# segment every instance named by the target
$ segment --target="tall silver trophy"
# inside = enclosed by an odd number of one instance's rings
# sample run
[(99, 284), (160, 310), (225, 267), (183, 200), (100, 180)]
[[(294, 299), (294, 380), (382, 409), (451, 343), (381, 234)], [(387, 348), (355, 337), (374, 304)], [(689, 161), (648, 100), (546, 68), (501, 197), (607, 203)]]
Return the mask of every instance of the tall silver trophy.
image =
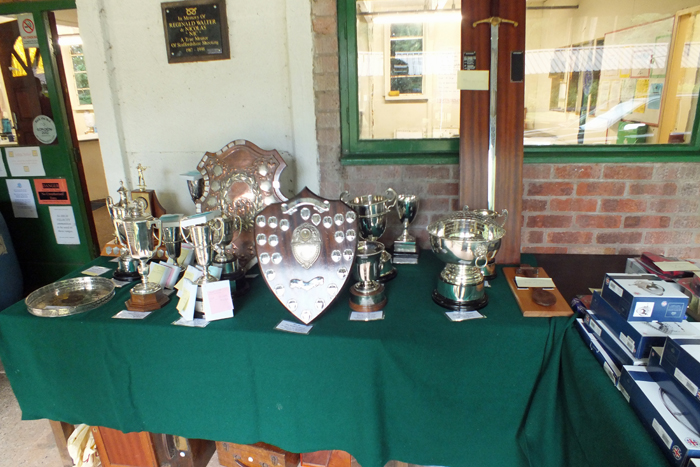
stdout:
[(474, 217), (462, 211), (432, 222), (427, 228), (430, 238), (431, 247), (436, 256), (447, 264), (438, 277), (437, 286), (432, 295), (433, 300), (441, 306), (452, 310), (467, 311), (480, 309), (487, 305), (488, 297), (484, 290), (484, 280), (482, 269), (488, 264), (490, 252), (496, 250), (506, 232), (503, 227), (484, 218)]
[(183, 216), (182, 214), (167, 214), (160, 217), (160, 220), (162, 232), (162, 243), (165, 247), (167, 256), (170, 260), (182, 270), (184, 270), (184, 266), (178, 262), (181, 254), (182, 238), (180, 227), (180, 222)]
[(419, 203), (417, 195), (407, 194), (398, 194), (396, 207), (399, 220), (403, 226), (403, 233), (394, 241), (392, 261), (396, 264), (417, 264), (420, 252), (415, 237), (409, 234), (408, 227), (416, 217)]
[(135, 203), (130, 199), (128, 190), (124, 187), (123, 182), (118, 190), (120, 200), (115, 203), (112, 197), (107, 197), (106, 202), (108, 212), (113, 223), (115, 238), (115, 242), (119, 247), (118, 267), (113, 274), (114, 279), (127, 282), (138, 281), (141, 277), (138, 271), (138, 261), (129, 254), (126, 232), (124, 229), (123, 220), (127, 216), (129, 207)]
[[(161, 244), (161, 238), (162, 231), (159, 220), (145, 214), (140, 206), (134, 205), (129, 210), (127, 216), (120, 222), (125, 231), (130, 255), (139, 261), (138, 270), (143, 282), (130, 289), (130, 298), (126, 303), (127, 309), (133, 311), (150, 311), (161, 308), (169, 299), (164, 294), (160, 285), (148, 281), (149, 266), (148, 262), (153, 256)], [(155, 236), (158, 231), (158, 237)]]
[(240, 265), (233, 243), (242, 231), (242, 219), (235, 214), (232, 218), (223, 214), (220, 218), (222, 223), (220, 229), (214, 229), (213, 241), (215, 254), (212, 265), (221, 269), (221, 280), (230, 280), (232, 287), (232, 292), (234, 297), (238, 297), (244, 295), (249, 289), (249, 285), (245, 277), (245, 271)]
[(354, 278), (359, 281), (350, 288), (350, 294), (349, 305), (352, 310), (362, 312), (373, 312), (382, 310), (387, 302), (384, 285), (378, 282), (381, 266), (381, 256), (384, 251), (384, 245), (379, 242), (373, 241), (362, 241), (358, 243), (353, 272)]
[[(388, 188), (385, 195), (376, 195), (372, 194), (354, 197), (350, 196), (347, 191), (341, 193), (340, 200), (352, 208), (357, 215), (359, 235), (362, 239), (372, 241), (379, 241), (380, 237), (384, 234), (386, 227), (387, 215), (396, 204), (397, 200), (397, 194), (392, 188)], [(382, 263), (379, 278), (379, 282), (386, 282), (394, 278), (397, 274), (396, 268), (393, 268), (391, 254), (384, 249), (381, 255)]]
[[(508, 218), (508, 212), (505, 208), (499, 213), (495, 211), (487, 209), (469, 209), (469, 206), (465, 205), (462, 211), (466, 217), (484, 218), (504, 228)], [(500, 248), (501, 243), (500, 240), (497, 244), (491, 245), (488, 255), (488, 263), (481, 269), (485, 280), (494, 280), (497, 276), (495, 258), (497, 253)]]

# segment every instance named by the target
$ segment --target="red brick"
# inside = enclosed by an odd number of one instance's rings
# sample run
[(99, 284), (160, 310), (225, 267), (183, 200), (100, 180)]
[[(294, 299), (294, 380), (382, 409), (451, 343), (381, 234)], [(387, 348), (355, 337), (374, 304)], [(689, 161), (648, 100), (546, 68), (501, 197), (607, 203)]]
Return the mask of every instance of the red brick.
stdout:
[(576, 217), (576, 226), (583, 228), (619, 228), (621, 224), (621, 216), (599, 215), (580, 215)]
[(531, 228), (567, 228), (571, 226), (573, 218), (573, 216), (540, 215), (536, 215), (534, 216), (527, 216), (526, 227)]
[(312, 23), (314, 32), (320, 34), (326, 35), (331, 34), (336, 34), (337, 30), (336, 19), (332, 16), (320, 16), (313, 18)]
[(665, 228), (669, 227), (671, 218), (667, 216), (627, 216), (624, 220), (623, 228)]
[(606, 232), (604, 233), (598, 233), (596, 236), (596, 244), (636, 244), (641, 242), (642, 238), (642, 232)]
[(673, 228), (680, 229), (684, 228), (695, 229), (700, 228), (700, 217), (696, 216), (689, 216), (685, 217), (677, 217), (673, 224)]
[(631, 183), (629, 186), (629, 195), (643, 195), (666, 196), (671, 196), (676, 195), (678, 188), (677, 183), (665, 183), (661, 184), (657, 183)]
[(418, 179), (425, 180), (429, 179), (444, 180), (451, 180), (450, 166), (436, 166), (414, 165), (410, 165), (408, 166), (403, 166), (403, 178), (412, 179)]
[[(395, 180), (400, 179), (401, 173), (401, 166), (389, 165), (369, 165), (367, 166), (347, 166), (346, 169), (348, 174), (348, 178), (354, 180), (381, 180), (388, 186)], [(373, 194), (384, 194), (386, 191), (386, 187), (379, 192)]]
[(527, 234), (526, 239), (527, 237), (526, 243), (533, 244), (539, 244), (544, 242), (544, 232), (542, 231), (528, 231)]
[(554, 182), (534, 183), (530, 182), (526, 191), (528, 196), (568, 196), (573, 194), (574, 185), (572, 183), (564, 182)]
[(546, 247), (539, 246), (537, 247), (525, 247), (521, 248), (522, 253), (541, 254), (567, 254), (567, 247), (550, 247), (552, 246)]
[(608, 247), (595, 245), (585, 246), (578, 245), (568, 246), (568, 254), (586, 254), (590, 255), (594, 254), (601, 255), (610, 255), (617, 254), (616, 248), (612, 247)]
[(692, 243), (694, 234), (690, 231), (661, 231), (659, 232), (646, 232), (644, 240), (646, 244), (669, 244), (674, 245)]
[(625, 184), (621, 182), (582, 182), (577, 184), (576, 194), (579, 196), (620, 196), (624, 194)]
[(626, 199), (605, 199), (601, 200), (601, 212), (645, 212), (647, 207), (647, 202), (644, 200), (630, 199)]
[(690, 199), (683, 199), (679, 206), (679, 212), (684, 213), (689, 213), (693, 214), (697, 213), (700, 208), (700, 203), (698, 200)]
[(643, 245), (635, 247), (632, 246), (619, 248), (617, 254), (622, 255), (629, 255), (627, 256), (640, 255), (644, 252), (650, 252), (654, 254), (663, 255), (665, 254), (663, 248), (658, 248), (651, 246)]
[(669, 256), (685, 259), (695, 259), (700, 258), (700, 247), (669, 247), (666, 254)]
[(526, 198), (527, 199), (523, 199), (522, 210), (524, 212), (534, 212), (543, 211), (547, 210), (547, 200), (543, 200)]
[(625, 164), (623, 165), (609, 165), (604, 168), (603, 173), (603, 178), (607, 179), (628, 180), (648, 180), (652, 178), (653, 174), (653, 165), (629, 165)]
[(337, 92), (329, 91), (316, 91), (317, 107), (317, 111), (337, 111), (339, 108), (339, 95)]
[(696, 180), (691, 183), (682, 183), (679, 188), (679, 195), (683, 197), (696, 197), (700, 195), (700, 184), (698, 184)]
[(325, 73), (339, 73), (339, 66), (338, 59), (337, 55), (318, 55), (314, 58), (313, 69), (314, 73), (324, 74)]
[(459, 187), (458, 183), (453, 183), (430, 183), (428, 186), (428, 194), (433, 195), (446, 195), (459, 196)]
[(315, 0), (311, 3), (312, 9), (312, 14), (315, 16), (333, 16), (337, 14), (337, 9), (335, 0)]
[(593, 237), (593, 232), (569, 231), (564, 232), (549, 232), (547, 235), (547, 243), (558, 244), (591, 244)]
[(552, 198), (549, 203), (551, 211), (578, 212), (596, 212), (598, 204), (598, 199), (580, 198)]
[(665, 213), (670, 213), (679, 212), (681, 201), (676, 199), (663, 199), (659, 200), (653, 200), (649, 202), (648, 210), (652, 212)]
[(656, 166), (653, 178), (655, 180), (675, 180), (679, 179), (680, 169), (678, 164), (665, 163)]
[(460, 204), (459, 199), (457, 198), (452, 198), (451, 201), (451, 209), (452, 211), (456, 211), (463, 210), (464, 206)]
[(560, 165), (554, 167), (554, 177), (552, 178), (569, 180), (578, 179), (599, 179), (602, 171), (600, 165)]
[(333, 129), (329, 129), (318, 129), (317, 132), (318, 143), (322, 145), (329, 146), (334, 146), (340, 144), (340, 132), (339, 128)]
[(314, 83), (314, 91), (333, 91), (337, 96), (339, 88), (339, 73), (320, 73), (316, 70), (314, 70), (314, 77), (313, 75)]
[(552, 164), (523, 164), (523, 180), (545, 180), (551, 178)]
[(446, 213), (452, 210), (451, 207), (451, 198), (445, 198), (428, 198), (420, 200), (419, 210), (427, 213), (429, 212)]

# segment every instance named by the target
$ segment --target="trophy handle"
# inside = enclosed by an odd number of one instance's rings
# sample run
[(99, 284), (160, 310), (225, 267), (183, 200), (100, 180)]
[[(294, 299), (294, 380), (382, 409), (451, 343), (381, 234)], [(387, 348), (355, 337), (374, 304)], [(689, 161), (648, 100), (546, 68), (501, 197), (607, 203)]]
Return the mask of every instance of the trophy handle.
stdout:
[(182, 239), (184, 240), (186, 244), (192, 245), (192, 241), (191, 240), (188, 236), (187, 232), (189, 232), (189, 229), (183, 229), (181, 225), (177, 228), (179, 228), (181, 235)]
[(396, 204), (398, 195), (397, 195), (396, 191), (391, 188), (387, 188), (386, 193), (390, 196), (387, 196), (387, 200), (385, 202), (385, 206), (388, 210), (389, 209), (393, 208)]
[(160, 219), (153, 219), (155, 220), (151, 221), (153, 226), (157, 229), (158, 233), (157, 239), (158, 241), (157, 246), (156, 244), (155, 249), (157, 249), (161, 246), (162, 242), (162, 225)]
[(237, 230), (238, 234), (232, 239), (231, 244), (241, 235), (242, 231), (242, 218), (238, 215), (234, 215), (233, 219), (234, 221), (234, 228)]
[(349, 204), (349, 201), (345, 199), (349, 196), (349, 192), (347, 191), (343, 191), (340, 195), (339, 199), (346, 204)]
[[(485, 267), (488, 263), (488, 260), (486, 256), (478, 256), (475, 261), (475, 263), (474, 263), (476, 267), (481, 268)], [(479, 260), (483, 260), (483, 264), (479, 265)]]
[(507, 221), (508, 217), (508, 213), (507, 209), (502, 209), (502, 212), (496, 217), (502, 217), (503, 219), (501, 223), (501, 226), (504, 226)]
[(220, 217), (216, 217), (216, 218), (212, 220), (213, 226), (212, 224), (212, 229), (217, 232), (218, 238), (219, 236), (219, 241), (216, 245), (216, 246), (220, 246), (223, 240), (224, 236), (224, 229), (225, 227), (223, 219)]

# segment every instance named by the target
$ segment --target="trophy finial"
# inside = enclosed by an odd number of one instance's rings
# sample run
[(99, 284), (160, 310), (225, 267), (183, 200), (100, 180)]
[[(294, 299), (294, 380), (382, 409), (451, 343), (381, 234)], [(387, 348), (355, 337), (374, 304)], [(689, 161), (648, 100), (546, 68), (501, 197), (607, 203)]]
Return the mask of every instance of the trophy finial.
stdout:
[(146, 186), (143, 172), (149, 167), (144, 166), (140, 163), (139, 163), (136, 168), (138, 173), (138, 186), (141, 190), (145, 190)]

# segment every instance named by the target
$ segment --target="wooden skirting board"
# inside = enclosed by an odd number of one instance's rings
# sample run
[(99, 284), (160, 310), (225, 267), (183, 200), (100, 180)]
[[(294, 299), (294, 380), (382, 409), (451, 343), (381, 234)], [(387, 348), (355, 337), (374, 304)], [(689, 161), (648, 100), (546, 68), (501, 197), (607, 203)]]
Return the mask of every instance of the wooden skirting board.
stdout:
[[(503, 267), (503, 273), (507, 280), (510, 288), (513, 293), (522, 312), (525, 317), (548, 317), (571, 316), (574, 312), (561, 294), (556, 288), (548, 290), (554, 294), (556, 298), (556, 302), (552, 305), (547, 307), (536, 304), (532, 299), (530, 289), (519, 289), (515, 283), (516, 267)], [(549, 277), (542, 267), (538, 267), (538, 277), (548, 278)]]

